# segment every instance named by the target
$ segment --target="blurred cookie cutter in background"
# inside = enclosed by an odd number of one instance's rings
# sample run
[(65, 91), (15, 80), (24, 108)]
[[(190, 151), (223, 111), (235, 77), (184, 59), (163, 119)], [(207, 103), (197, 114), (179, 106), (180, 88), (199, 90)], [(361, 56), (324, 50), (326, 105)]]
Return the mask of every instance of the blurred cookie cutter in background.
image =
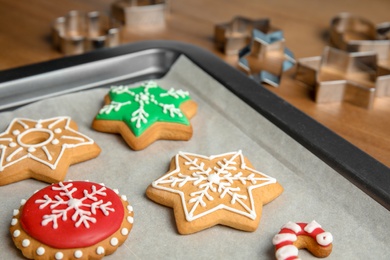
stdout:
[(331, 46), (351, 52), (374, 51), (378, 53), (379, 64), (387, 63), (387, 66), (390, 67), (389, 57), (390, 59), (390, 22), (383, 23), (376, 26), (370, 21), (362, 17), (348, 13), (341, 13), (333, 18), (331, 21), (330, 30), (330, 42)]
[(372, 108), (376, 97), (381, 97), (390, 96), (390, 70), (379, 66), (377, 53), (373, 51), (367, 52), (355, 52), (351, 53), (330, 47), (326, 47), (323, 52), (322, 56), (305, 58), (299, 59), (295, 79), (304, 83), (314, 90), (314, 98), (316, 103), (348, 102), (361, 107), (368, 109)]
[(238, 67), (250, 77), (258, 82), (266, 83), (277, 88), (279, 86), (281, 77), (284, 71), (288, 70), (294, 66), (296, 62), (293, 54), (285, 45), (285, 39), (282, 31), (279, 30), (266, 34), (261, 31), (254, 29), (252, 32), (251, 43), (240, 51), (239, 58)]
[(62, 17), (58, 17), (52, 24), (52, 40), (54, 47), (58, 49), (66, 55), (80, 54), (95, 49), (106, 47), (113, 47), (119, 45), (122, 39), (120, 23), (98, 12), (92, 12), (86, 13), (79, 11), (70, 11), (68, 14)]
[(239, 51), (251, 42), (253, 28), (266, 33), (270, 30), (270, 21), (266, 18), (257, 20), (253, 20), (240, 16), (236, 16), (232, 21), (215, 25), (214, 32), (214, 39), (216, 47), (220, 50), (226, 55), (235, 55), (239, 54)]
[(161, 28), (165, 26), (165, 21), (167, 13), (170, 11), (169, 6), (169, 0), (120, 0), (115, 2), (111, 6), (111, 13), (113, 17), (119, 21), (128, 29), (142, 27), (147, 27), (153, 29), (157, 29)]

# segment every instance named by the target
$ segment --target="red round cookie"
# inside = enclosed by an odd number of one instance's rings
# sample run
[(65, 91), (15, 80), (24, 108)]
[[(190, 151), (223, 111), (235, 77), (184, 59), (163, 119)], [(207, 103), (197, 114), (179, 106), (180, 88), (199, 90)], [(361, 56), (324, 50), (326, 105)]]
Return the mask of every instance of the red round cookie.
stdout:
[(64, 248), (85, 247), (90, 246), (108, 237), (120, 227), (124, 215), (124, 211), (121, 200), (114, 191), (98, 184), (89, 182), (66, 182), (53, 185), (45, 188), (37, 192), (25, 203), (20, 220), (23, 229), (31, 236), (45, 244), (57, 248)]
[(132, 207), (128, 204), (126, 196), (119, 196), (117, 192), (97, 183), (81, 181), (55, 183), (37, 192), (26, 201), (20, 209), (16, 211), (10, 230), (16, 245), (28, 258), (40, 258), (45, 255), (49, 259), (64, 259), (73, 258), (88, 259), (89, 257), (100, 258), (115, 251), (117, 247), (125, 241), (132, 227), (133, 219)]

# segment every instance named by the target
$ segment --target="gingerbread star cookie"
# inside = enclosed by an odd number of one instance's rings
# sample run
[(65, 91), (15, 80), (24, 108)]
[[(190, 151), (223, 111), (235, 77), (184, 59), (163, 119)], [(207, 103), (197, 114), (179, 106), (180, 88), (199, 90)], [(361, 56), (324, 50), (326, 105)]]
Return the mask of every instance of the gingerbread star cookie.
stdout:
[(283, 190), (282, 186), (273, 178), (254, 169), (248, 159), (243, 156), (242, 152), (238, 151), (209, 157), (195, 154), (180, 152), (172, 159), (168, 173), (152, 183), (146, 190), (146, 195), (152, 200), (160, 204), (173, 208), (179, 234), (190, 234), (219, 224), (245, 231), (255, 231), (259, 224), (263, 205), (273, 200), (281, 194)]
[(119, 195), (118, 191), (106, 187), (102, 184), (83, 181), (74, 181), (72, 182), (62, 182), (48, 186), (37, 192), (26, 201), (22, 200), (22, 205), (19, 209), (15, 209), (11, 223), (10, 232), (14, 243), (22, 252), (24, 256), (30, 259), (100, 259), (106, 255), (113, 254), (122, 243), (126, 240), (133, 225), (133, 207), (128, 203), (126, 195)]
[(22, 118), (16, 118), (11, 122), (6, 131), (0, 134), (0, 185), (4, 185), (29, 178), (33, 178), (51, 183), (64, 180), (69, 165), (97, 157), (101, 150), (97, 144), (90, 138), (77, 131), (77, 124), (68, 117), (56, 117), (42, 120), (34, 120)]
[(99, 111), (92, 124), (93, 129), (103, 132), (114, 133), (119, 133), (130, 147), (135, 150), (140, 150), (145, 148), (155, 141), (160, 139), (171, 140), (189, 140), (192, 136), (193, 131), (189, 119), (195, 115), (197, 110), (197, 104), (191, 100), (187, 91), (173, 89), (165, 90), (156, 84), (157, 83), (152, 81), (135, 88), (127, 86), (113, 86), (105, 98), (105, 106)]

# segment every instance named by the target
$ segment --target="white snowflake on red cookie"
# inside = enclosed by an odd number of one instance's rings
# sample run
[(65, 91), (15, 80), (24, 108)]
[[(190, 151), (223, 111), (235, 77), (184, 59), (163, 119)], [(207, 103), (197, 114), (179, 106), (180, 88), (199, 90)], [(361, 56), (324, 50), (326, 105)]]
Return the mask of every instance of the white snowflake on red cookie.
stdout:
[(77, 125), (68, 117), (57, 117), (43, 120), (34, 120), (22, 118), (16, 118), (11, 122), (6, 131), (0, 134), (0, 185), (4, 185), (13, 182), (32, 177), (49, 182), (57, 182), (63, 180), (69, 165), (75, 163), (96, 157), (100, 152), (100, 148), (95, 144), (93, 140), (77, 131)]
[(128, 204), (126, 196), (120, 196), (117, 190), (112, 190), (101, 184), (81, 181), (74, 181), (55, 184), (47, 187), (37, 192), (23, 204), (20, 210), (15, 211), (10, 230), (15, 244), (28, 258), (45, 257), (41, 259), (71, 259), (75, 258), (90, 259), (98, 259), (115, 251), (126, 239), (132, 227), (133, 221), (133, 208)]
[(75, 227), (79, 227), (82, 223), (86, 228), (90, 228), (90, 223), (96, 223), (96, 218), (97, 210), (101, 210), (104, 215), (108, 216), (110, 212), (115, 212), (115, 209), (109, 206), (112, 206), (112, 202), (103, 200), (106, 196), (105, 187), (100, 187), (98, 190), (95, 185), (92, 185), (91, 190), (83, 190), (83, 197), (78, 198), (73, 196), (74, 192), (76, 192), (78, 188), (73, 187), (73, 183), (64, 184), (59, 182), (59, 187), (52, 186), (53, 191), (59, 191), (59, 194), (55, 195), (53, 198), (45, 193), (43, 199), (36, 200), (35, 203), (40, 204), (39, 209), (43, 209), (48, 206), (51, 210), (50, 214), (43, 216), (42, 225), (45, 226), (52, 221), (53, 228), (58, 228), (58, 219), (65, 221), (67, 221), (71, 212), (70, 219), (75, 223)]
[[(180, 152), (174, 158), (171, 164), (171, 171), (156, 181), (148, 188), (147, 195), (153, 200), (162, 204), (183, 208), (175, 211), (176, 220), (180, 222), (178, 226), (180, 233), (191, 233), (216, 224), (223, 224), (247, 231), (256, 229), (259, 221), (262, 205), (277, 197), (283, 190), (274, 178), (253, 169), (250, 164), (244, 157), (241, 151), (207, 157), (189, 153)], [(276, 189), (268, 195), (266, 191)], [(173, 193), (179, 196), (172, 196), (166, 193)], [(219, 211), (228, 212), (228, 214), (220, 214)], [(176, 216), (177, 212), (182, 213), (183, 216)], [(229, 220), (233, 215), (236, 221)], [(185, 222), (181, 221), (181, 217), (185, 219)]]

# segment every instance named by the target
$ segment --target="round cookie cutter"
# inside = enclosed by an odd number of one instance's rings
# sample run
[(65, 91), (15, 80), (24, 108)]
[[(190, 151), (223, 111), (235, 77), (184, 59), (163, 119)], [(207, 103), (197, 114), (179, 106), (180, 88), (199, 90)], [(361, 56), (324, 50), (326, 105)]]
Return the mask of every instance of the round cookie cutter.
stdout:
[(58, 49), (66, 55), (80, 54), (92, 50), (104, 47), (113, 47), (119, 45), (122, 39), (122, 32), (121, 24), (117, 21), (96, 11), (85, 13), (80, 11), (74, 10), (64, 16), (56, 18), (52, 25), (52, 40), (54, 47)]

